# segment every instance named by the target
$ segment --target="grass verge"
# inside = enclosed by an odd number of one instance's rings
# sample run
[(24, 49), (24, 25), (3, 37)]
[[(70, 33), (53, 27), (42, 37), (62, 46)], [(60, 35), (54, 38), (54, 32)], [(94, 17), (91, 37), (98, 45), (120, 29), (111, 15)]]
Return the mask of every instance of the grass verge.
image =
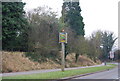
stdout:
[(88, 73), (100, 71), (108, 69), (111, 69), (115, 67), (117, 65), (110, 65), (108, 66), (104, 66), (96, 67), (84, 68), (72, 70), (67, 70), (63, 72), (59, 71), (54, 72), (42, 73), (37, 74), (25, 75), (14, 76), (8, 77), (3, 77), (3, 79), (57, 79), (67, 77), (78, 75)]

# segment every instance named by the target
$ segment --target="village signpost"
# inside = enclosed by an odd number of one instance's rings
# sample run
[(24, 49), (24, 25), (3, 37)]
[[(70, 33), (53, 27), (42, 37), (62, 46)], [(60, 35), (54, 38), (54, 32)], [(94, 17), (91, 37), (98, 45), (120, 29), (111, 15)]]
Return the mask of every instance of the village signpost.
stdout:
[(65, 33), (63, 29), (59, 34), (59, 43), (61, 43), (62, 50), (61, 48), (62, 53), (62, 57), (61, 70), (64, 71), (65, 65), (65, 43), (67, 43), (67, 34), (66, 31)]

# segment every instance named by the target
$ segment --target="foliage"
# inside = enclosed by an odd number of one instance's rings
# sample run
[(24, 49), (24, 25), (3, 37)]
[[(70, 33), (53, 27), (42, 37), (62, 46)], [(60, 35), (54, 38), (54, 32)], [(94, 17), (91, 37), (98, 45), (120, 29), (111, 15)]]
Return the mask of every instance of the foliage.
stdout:
[(65, 49), (66, 47), (65, 52), (65, 58), (68, 54), (72, 53), (81, 54), (80, 49), (81, 51), (80, 46), (81, 48), (80, 44), (80, 42), (81, 44), (80, 39), (82, 39), (82, 35), (81, 37), (77, 37), (75, 31), (70, 28), (66, 27), (67, 28), (63, 28), (66, 30), (64, 31), (68, 33), (68, 37), (67, 41), (68, 40), (66, 45), (65, 43)]
[(76, 35), (80, 35), (84, 36), (85, 32), (84, 34), (84, 27), (83, 18), (80, 13), (81, 11), (81, 9), (79, 5), (79, 0), (77, 1), (71, 0), (73, 1), (64, 1), (62, 8), (62, 21), (65, 23), (72, 29), (76, 32)]
[(24, 41), (27, 36), (23, 36), (23, 32), (24, 33), (27, 31), (25, 30), (27, 26), (27, 21), (24, 15), (25, 13), (23, 9), (25, 4), (26, 3), (20, 2), (2, 2), (2, 40), (3, 50), (13, 51), (18, 50), (23, 50), (22, 48), (26, 47), (26, 45), (21, 45), (24, 44), (20, 42), (27, 42), (25, 41)]
[(109, 55), (110, 50), (111, 51), (115, 41), (116, 41), (117, 38), (115, 38), (113, 33), (111, 32), (105, 32), (107, 31), (103, 32), (102, 40), (103, 50), (103, 57), (104, 59), (108, 59)]
[[(52, 59), (56, 58), (60, 58), (59, 53), (60, 49), (60, 45), (58, 42), (59, 33), (63, 28), (68, 34), (68, 42), (69, 43), (65, 44), (66, 49), (65, 52), (65, 58), (68, 54), (72, 53), (76, 53), (76, 63), (79, 56), (79, 55), (83, 55), (87, 56), (93, 60), (95, 61), (99, 58), (106, 59), (108, 58), (108, 55), (111, 50), (114, 43), (117, 38), (116, 39), (113, 35), (113, 33), (109, 32), (98, 31), (92, 34), (90, 38), (89, 39), (84, 37), (84, 24), (83, 19), (80, 13), (81, 11), (81, 9), (79, 5), (79, 0), (75, 1), (74, 0), (70, 1), (64, 1), (62, 8), (62, 18), (61, 16), (58, 20), (56, 17), (57, 16), (56, 13), (51, 10), (51, 8), (47, 7), (39, 7), (27, 13), (27, 19), (26, 21), (25, 14), (25, 13), (23, 9), (25, 4), (21, 2), (3, 2), (2, 5), (2, 15), (3, 13), (2, 20), (3, 25), (2, 28), (2, 36), (3, 50), (12, 51), (25, 51), (29, 52), (25, 55), (28, 56), (29, 56), (35, 60), (40, 61), (44, 61), (44, 58), (42, 57), (52, 58)], [(102, 45), (102, 49), (101, 47)]]
[(39, 61), (41, 59), (45, 59), (42, 57), (48, 57), (48, 58), (53, 56), (57, 56), (59, 48), (58, 37), (58, 31), (59, 33), (58, 26), (58, 19), (56, 17), (56, 13), (52, 12), (51, 9), (52, 8), (46, 7), (39, 7), (30, 12), (28, 12), (28, 18), (30, 26), (29, 34), (28, 38), (29, 36), (29, 51), (32, 52), (33, 52), (33, 54), (29, 54), (29, 56), (30, 56), (36, 60)]
[(100, 58), (102, 60), (108, 60), (109, 53), (112, 49), (114, 43), (117, 38), (116, 38), (112, 35), (115, 35), (111, 32), (103, 31), (98, 30), (98, 31), (92, 34), (92, 36), (91, 36), (89, 41), (90, 47), (88, 52), (90, 52), (87, 54), (92, 54), (87, 56), (91, 56), (89, 57), (95, 60), (96, 58)]
[[(65, 29), (69, 29), (64, 31), (68, 32), (68, 44), (66, 44), (66, 55), (70, 53), (68, 52), (72, 52), (76, 53), (76, 63), (77, 61), (77, 60), (80, 54), (82, 54), (86, 55), (91, 58), (91, 59), (95, 61), (100, 58), (105, 59), (107, 59), (108, 55), (111, 50), (114, 43), (116, 39), (116, 38), (113, 37), (113, 33), (109, 32), (109, 33), (105, 31), (106, 32), (98, 30), (97, 32), (93, 33), (91, 37), (89, 38), (91, 39), (86, 39), (83, 37), (81, 36), (84, 36), (84, 25), (83, 18), (80, 13), (81, 11), (81, 9), (79, 5), (79, 0), (64, 0), (64, 2), (62, 8), (62, 15), (61, 19), (62, 23), (66, 23), (65, 24), (63, 28)], [(102, 47), (104, 48), (101, 48)]]
[(62, 23), (66, 23), (64, 25), (64, 27), (62, 27), (68, 34), (68, 44), (66, 44), (66, 48), (65, 52), (66, 54), (64, 55), (70, 54), (68, 53), (72, 52), (76, 53), (76, 62), (78, 57), (79, 57), (79, 54), (84, 53), (82, 52), (84, 48), (81, 47), (85, 46), (81, 43), (83, 43), (83, 40), (80, 40), (85, 38), (81, 36), (84, 36), (84, 27), (83, 18), (80, 13), (81, 11), (81, 9), (79, 5), (79, 0), (76, 1), (72, 0), (73, 1), (67, 0), (68, 1), (64, 0), (64, 2), (62, 8), (62, 17), (60, 18)]
[(102, 40), (101, 39), (102, 35), (102, 31), (98, 30), (98, 31), (92, 34), (89, 41), (88, 55), (88, 56), (95, 61), (96, 60), (97, 60), (102, 52), (101, 51), (101, 46), (100, 48)]

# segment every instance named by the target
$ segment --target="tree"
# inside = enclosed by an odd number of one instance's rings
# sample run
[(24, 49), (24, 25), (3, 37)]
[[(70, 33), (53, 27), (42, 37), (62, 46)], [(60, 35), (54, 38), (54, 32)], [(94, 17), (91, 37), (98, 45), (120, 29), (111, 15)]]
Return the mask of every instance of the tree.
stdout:
[[(24, 42), (21, 40), (24, 40), (24, 38), (28, 37), (26, 36), (24, 37), (18, 41), (18, 38), (20, 38), (21, 34), (25, 33), (27, 31), (25, 30), (28, 24), (27, 25), (27, 21), (24, 14), (25, 14), (25, 11), (23, 10), (25, 3), (21, 2), (2, 2), (2, 46), (3, 50), (9, 50), (9, 51), (13, 50), (17, 50), (21, 48), (22, 48), (26, 47), (23, 45), (23, 47), (20, 47), (21, 46), (21, 42)], [(15, 47), (18, 46), (19, 46), (19, 47)]]
[(112, 32), (102, 31), (98, 30), (97, 32), (93, 33), (90, 39), (90, 45), (91, 43), (90, 47), (91, 46), (93, 50), (95, 50), (93, 54), (92, 55), (93, 57), (97, 57), (101, 59), (102, 60), (107, 60), (109, 55), (109, 53), (112, 49), (113, 45), (117, 38), (115, 38), (113, 33)]
[(26, 56), (30, 56), (33, 60), (40, 61), (40, 60), (43, 61), (47, 59), (44, 57), (50, 58), (50, 57), (55, 59), (55, 58), (57, 59), (59, 49), (58, 36), (58, 25), (59, 27), (58, 23), (58, 19), (56, 17), (56, 13), (51, 11), (51, 8), (47, 7), (39, 7), (33, 10), (33, 11), (28, 13), (28, 17), (27, 17), (29, 21), (30, 25), (29, 36), (28, 34), (29, 40), (29, 51), (33, 53), (34, 54), (29, 54)]
[(89, 40), (88, 41), (88, 48), (87, 52), (88, 58), (89, 56), (92, 60), (96, 61), (98, 59), (102, 52), (101, 49), (102, 35), (102, 31), (98, 30), (97, 32), (92, 33), (92, 34)]
[(76, 57), (75, 62), (77, 62), (79, 57), (79, 55), (85, 55), (86, 57), (87, 53), (88, 49), (87, 51), (88, 46), (88, 42), (83, 36), (79, 36), (75, 39), (74, 44), (74, 50), (76, 54), (75, 57)]
[(64, 0), (64, 2), (62, 8), (62, 19), (64, 23), (66, 23), (70, 28), (71, 26), (71, 29), (75, 30), (76, 34), (76, 35), (80, 35), (84, 36), (85, 32), (84, 34), (84, 27), (83, 18), (80, 13), (81, 11), (81, 9), (79, 5), (79, 0), (66, 1)]
[(110, 50), (111, 51), (115, 41), (116, 41), (117, 38), (115, 38), (113, 33), (112, 32), (108, 32), (106, 31), (104, 32), (103, 33), (102, 39), (103, 51), (103, 58), (106, 60), (108, 60), (109, 54)]
[[(76, 48), (78, 47), (77, 46), (79, 47), (81, 46), (82, 47), (81, 45), (79, 46), (78, 45), (78, 44), (80, 42), (80, 38), (82, 38), (78, 36), (84, 36), (85, 32), (84, 34), (84, 27), (83, 18), (80, 13), (81, 11), (81, 9), (79, 5), (79, 0), (64, 0), (64, 2), (62, 8), (62, 14), (61, 21), (66, 24), (64, 26), (63, 28), (65, 29), (69, 29), (69, 31), (67, 31), (70, 38), (68, 41), (68, 44), (66, 44), (66, 50), (67, 54), (69, 52), (75, 52), (76, 54), (76, 59), (78, 57), (80, 53), (81, 53), (79, 49), (81, 48)], [(75, 48), (76, 43), (77, 45), (76, 47)], [(66, 53), (65, 55), (67, 55)]]

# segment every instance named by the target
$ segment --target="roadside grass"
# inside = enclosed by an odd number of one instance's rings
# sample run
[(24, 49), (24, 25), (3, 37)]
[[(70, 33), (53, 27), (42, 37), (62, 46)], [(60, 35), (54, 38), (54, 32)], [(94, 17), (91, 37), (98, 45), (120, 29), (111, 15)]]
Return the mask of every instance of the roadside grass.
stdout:
[(116, 66), (116, 64), (112, 64), (108, 63), (107, 65)]
[[(1, 77), (4, 79), (2, 80), (7, 79), (60, 79), (61, 78), (73, 76), (82, 74), (94, 72), (105, 70), (114, 68), (116, 65), (113, 65), (113, 64), (109, 66), (92, 67), (88, 68), (84, 68), (72, 70), (67, 70), (63, 72), (59, 71), (54, 72), (42, 73), (37, 74), (25, 75), (21, 75), (6, 77)], [(13, 80), (8, 80), (11, 81)]]

